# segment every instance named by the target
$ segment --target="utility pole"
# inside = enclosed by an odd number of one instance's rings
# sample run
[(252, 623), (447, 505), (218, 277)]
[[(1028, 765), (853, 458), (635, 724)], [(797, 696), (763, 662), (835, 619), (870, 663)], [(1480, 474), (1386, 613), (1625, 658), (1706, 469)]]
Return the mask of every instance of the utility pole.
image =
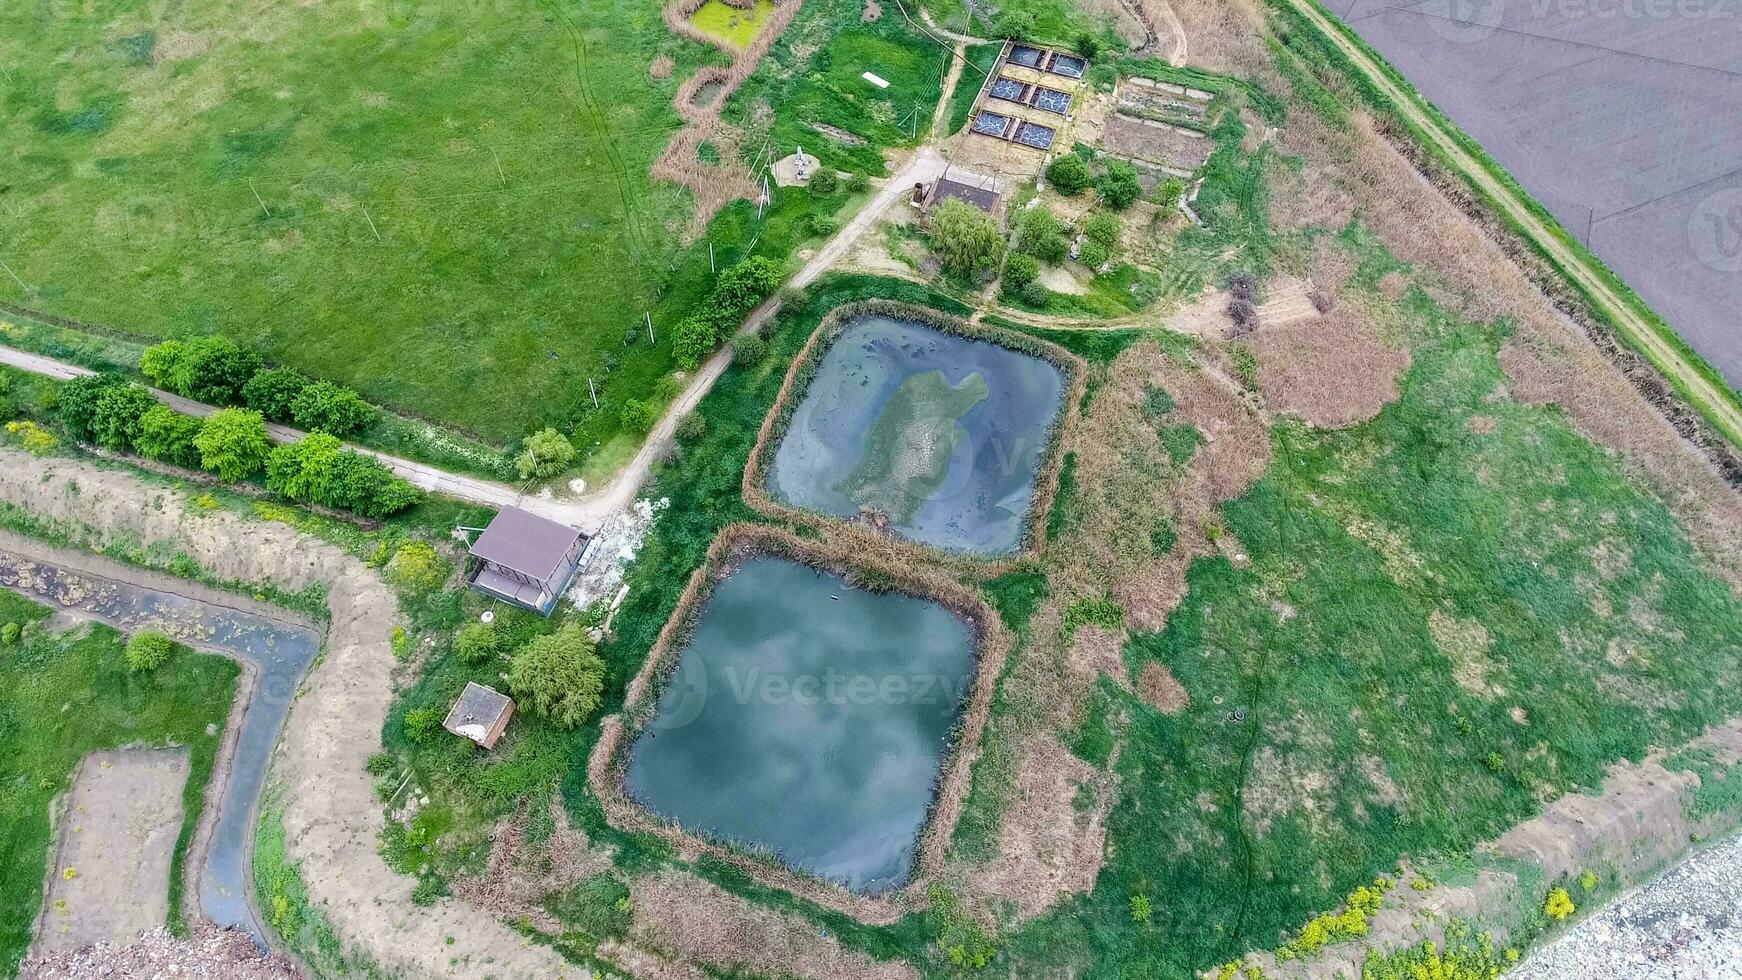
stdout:
[(599, 403), (593, 379), (590, 376), (588, 379), (589, 391), (593, 406), (596, 411), (599, 407)]
[(709, 245), (710, 273), (716, 272), (714, 249), (713, 243), (710, 240)]
[(505, 188), (507, 184), (504, 171), (497, 152), (493, 146), (489, 148), (490, 150), (501, 182)]
[(367, 221), (378, 242), (383, 244), (383, 240), (365, 205), (361, 207)]
[(650, 345), (656, 343), (654, 328), (651, 319), (650, 311), (644, 313), (646, 320), (646, 326)]
[(264, 216), (270, 219), (270, 211), (264, 203), (254, 186), (251, 177), (248, 181), (248, 185), (262, 211)]
[(26, 295), (30, 295), (32, 291), (16, 274), (9, 265), (0, 259), (0, 269), (4, 269), (8, 276), (24, 291)]

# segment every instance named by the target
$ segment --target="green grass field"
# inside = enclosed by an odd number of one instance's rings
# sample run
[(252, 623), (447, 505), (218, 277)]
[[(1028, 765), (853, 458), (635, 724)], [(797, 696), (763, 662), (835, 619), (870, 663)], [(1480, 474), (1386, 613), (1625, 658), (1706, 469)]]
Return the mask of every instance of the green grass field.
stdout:
[(200, 813), (220, 737), (206, 730), (221, 731), (227, 719), (239, 670), (229, 659), (179, 649), (168, 663), (151, 674), (130, 674), (122, 657), (123, 635), (101, 624), (56, 635), (45, 628), (49, 609), (0, 588), (0, 623), (30, 624), (20, 644), (0, 648), (0, 742), (8, 748), (0, 767), (0, 975), (13, 973), (31, 941), (31, 927), (41, 904), (45, 868), (50, 846), (49, 801), (69, 788), (71, 775), (80, 758), (91, 751), (134, 744), (190, 746), (192, 768), (184, 794), (185, 817), (172, 871), (171, 904), (179, 900), (182, 859)]
[[(876, 22), (863, 21), (864, 0), (807, 0), (785, 33), (725, 107), (725, 118), (761, 129), (758, 119), (770, 119), (767, 130), (779, 156), (792, 153), (797, 146), (840, 168), (881, 176), (885, 169), (880, 148), (915, 145), (929, 134), (932, 115), (940, 96), (950, 50), (910, 28), (892, 2)], [(811, 127), (821, 122), (851, 134), (862, 142), (851, 146)], [(887, 89), (878, 88), (861, 77), (868, 70), (891, 82)]]
[[(0, 216), (0, 256), (27, 286), (0, 276), (3, 300), (153, 338), (187, 332), (223, 331), (281, 361), (353, 385), (372, 400), (506, 442), (543, 423), (574, 424), (589, 410), (585, 379), (599, 379), (612, 399), (640, 394), (671, 366), (668, 342), (652, 348), (635, 328), (645, 310), (671, 324), (705, 289), (679, 238), (689, 205), (679, 189), (649, 182), (646, 169), (678, 124), (669, 99), (686, 70), (715, 55), (665, 32), (657, 5), (526, 4), (358, 11), (327, 6), (210, 4), (156, 20), (149, 7), (101, 5), (46, 19), (19, 8), (0, 13), (0, 60), (9, 66), (0, 138), (11, 149), (0, 162), (9, 207)], [(676, 55), (680, 71), (671, 79), (650, 80), (647, 66), (660, 51)]]

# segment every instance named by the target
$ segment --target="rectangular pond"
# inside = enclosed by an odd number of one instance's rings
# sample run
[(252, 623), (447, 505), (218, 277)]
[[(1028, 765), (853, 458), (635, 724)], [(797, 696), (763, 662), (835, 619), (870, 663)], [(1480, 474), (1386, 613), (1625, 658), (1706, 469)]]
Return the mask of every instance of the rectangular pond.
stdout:
[(776, 497), (794, 506), (844, 518), (871, 512), (902, 536), (950, 551), (1002, 554), (1020, 550), (1038, 472), (1045, 459), (1066, 384), (1064, 372), (1054, 363), (989, 342), (948, 334), (918, 322), (864, 314), (849, 321), (817, 364), (814, 376), (792, 416), (768, 472), (767, 486)]
[(1016, 142), (1042, 149), (1050, 148), (1055, 138), (1056, 132), (1053, 128), (1030, 122), (1024, 121), (1014, 137)]
[(1034, 102), (1036, 108), (1062, 115), (1068, 112), (1072, 99), (1069, 94), (1057, 90), (1041, 87), (1036, 90)]
[(1009, 117), (986, 111), (982, 111), (976, 116), (972, 125), (973, 131), (979, 134), (1002, 137), (1009, 123)]
[(705, 603), (650, 720), (630, 750), (624, 789), (640, 805), (696, 834), (772, 853), (788, 865), (873, 896), (904, 885), (912, 874), (917, 844), (975, 668), (974, 638), (968, 622), (936, 603), (896, 593), (875, 593), (848, 586), (842, 576), (776, 557), (751, 557), (719, 584)]
[(1039, 66), (1045, 55), (1044, 51), (1033, 47), (1022, 45), (1017, 45), (1012, 48), (1007, 60), (1011, 63), (1032, 68)]

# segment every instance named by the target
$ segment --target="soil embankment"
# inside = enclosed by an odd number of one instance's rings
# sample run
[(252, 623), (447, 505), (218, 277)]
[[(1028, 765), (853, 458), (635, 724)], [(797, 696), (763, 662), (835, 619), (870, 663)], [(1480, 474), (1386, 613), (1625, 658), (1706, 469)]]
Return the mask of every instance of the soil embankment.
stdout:
[(341, 941), (388, 972), (424, 976), (561, 977), (576, 971), (552, 951), (537, 946), (484, 913), (450, 899), (420, 908), (411, 904), (412, 879), (392, 873), (376, 851), (384, 817), (364, 763), (380, 746), (380, 730), (392, 699), (390, 631), (397, 613), (396, 599), (366, 565), (336, 547), (301, 534), (290, 527), (192, 507), (178, 492), (80, 461), (38, 458), (0, 447), (0, 499), (52, 524), (77, 545), (99, 549), (112, 545), (185, 553), (220, 579), (269, 583), (293, 592), (318, 584), (325, 588), (331, 618), (326, 651), (294, 701), (274, 771), (286, 802), (283, 818), (290, 859), (299, 863), (313, 904), (328, 917)]

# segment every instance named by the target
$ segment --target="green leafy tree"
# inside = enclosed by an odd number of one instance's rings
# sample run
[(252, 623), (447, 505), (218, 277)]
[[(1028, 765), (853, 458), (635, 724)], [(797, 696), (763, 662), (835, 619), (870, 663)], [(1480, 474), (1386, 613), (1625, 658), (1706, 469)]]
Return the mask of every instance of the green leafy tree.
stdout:
[(141, 417), (139, 430), (133, 442), (134, 449), (145, 457), (178, 466), (191, 468), (200, 466), (201, 456), (195, 440), (203, 425), (201, 420), (175, 411), (166, 405), (156, 404)]
[(294, 400), (291, 409), (291, 417), (297, 426), (313, 432), (322, 432), (342, 437), (365, 427), (374, 417), (374, 408), (348, 388), (326, 381), (317, 381), (307, 386)]
[(259, 412), (266, 418), (278, 422), (291, 422), (293, 406), (298, 398), (312, 383), (308, 377), (292, 368), (283, 367), (258, 372), (243, 386), (242, 395), (244, 404), (249, 408)]
[(141, 372), (156, 385), (167, 390), (176, 391), (178, 383), (177, 378), (187, 354), (187, 345), (180, 340), (167, 340), (146, 348), (142, 355)]
[(1111, 252), (1116, 252), (1120, 246), (1123, 229), (1122, 219), (1114, 212), (1100, 211), (1090, 217), (1083, 225), (1084, 234), (1092, 241), (1099, 243)]
[(1018, 253), (1010, 256), (1005, 263), (1002, 280), (1003, 289), (1013, 292), (1018, 292), (1038, 278), (1040, 271), (1039, 261), (1029, 254)]
[(1024, 286), (1020, 291), (1020, 295), (1023, 301), (1030, 306), (1037, 308), (1045, 308), (1051, 300), (1051, 292), (1039, 279), (1035, 279)]
[(394, 473), (375, 457), (347, 450), (340, 454), (334, 465), (334, 472), (328, 486), (328, 498), (323, 502), (328, 506), (346, 509), (366, 518), (381, 519), (392, 516), (421, 502), (424, 493)]
[(1135, 168), (1130, 164), (1118, 161), (1109, 164), (1107, 172), (1101, 179), (1099, 187), (1102, 200), (1117, 210), (1126, 210), (1140, 197), (1142, 191)]
[(1069, 243), (1065, 237), (1066, 225), (1048, 210), (1036, 207), (1023, 216), (1019, 250), (1047, 264), (1057, 264), (1065, 260), (1069, 253)]
[(547, 718), (560, 727), (573, 729), (585, 721), (599, 707), (603, 687), (604, 665), (587, 633), (579, 625), (568, 625), (551, 634), (534, 638), (513, 655), (507, 677), (510, 690), (536, 714)]
[(555, 476), (566, 470), (574, 461), (576, 454), (573, 444), (557, 430), (548, 427), (523, 439), (523, 450), (516, 459), (516, 467), (521, 479), (546, 478)]
[(155, 670), (167, 662), (173, 651), (172, 642), (168, 636), (160, 632), (147, 630), (137, 633), (129, 640), (124, 650), (124, 657), (131, 672), (147, 672)]
[(261, 360), (257, 354), (243, 349), (225, 336), (209, 335), (186, 341), (167, 341), (146, 349), (141, 370), (158, 385), (183, 396), (214, 404), (227, 404), (238, 400), (246, 383), (260, 370)]
[(473, 622), (460, 630), (454, 642), (454, 651), (464, 663), (476, 665), (491, 660), (499, 655), (501, 647), (501, 640), (492, 625), (479, 622)]
[(1091, 184), (1092, 178), (1087, 166), (1083, 160), (1074, 154), (1068, 154), (1058, 158), (1046, 169), (1046, 177), (1049, 183), (1063, 195), (1073, 196), (1080, 192)]
[(634, 399), (628, 399), (622, 405), (619, 412), (620, 422), (624, 429), (639, 433), (648, 432), (658, 419), (658, 409), (650, 402)]
[(73, 379), (61, 386), (56, 401), (57, 417), (75, 439), (88, 442), (95, 438), (94, 425), (102, 398), (110, 392), (128, 385), (124, 378), (108, 374), (97, 374)]
[(128, 383), (107, 388), (98, 398), (90, 427), (93, 440), (102, 447), (116, 451), (124, 451), (130, 448), (141, 431), (143, 416), (159, 403), (144, 386)]
[(218, 411), (206, 418), (194, 442), (201, 455), (200, 463), (204, 469), (215, 472), (225, 481), (238, 481), (253, 475), (264, 466), (272, 448), (260, 413), (240, 408), (226, 408)]
[(813, 175), (808, 186), (813, 194), (822, 195), (834, 194), (839, 188), (839, 180), (837, 172), (831, 167), (820, 166)]
[(20, 624), (13, 622), (8, 622), (0, 626), (0, 645), (9, 646), (18, 643), (22, 632)]
[(1164, 210), (1171, 211), (1177, 211), (1181, 204), (1185, 193), (1185, 185), (1179, 178), (1168, 178), (1159, 185), (1156, 192), (1156, 199)]
[(1003, 256), (1004, 240), (997, 221), (990, 216), (957, 199), (951, 198), (934, 208), (930, 222), (931, 247), (937, 254), (944, 269), (955, 275), (967, 278), (977, 277), (996, 268)]
[(678, 364), (686, 370), (694, 370), (710, 356), (718, 344), (719, 332), (711, 322), (698, 317), (689, 317), (679, 322), (674, 331), (674, 351)]
[(778, 287), (784, 278), (783, 268), (777, 261), (764, 256), (756, 256), (738, 263), (722, 272), (718, 277), (711, 297), (739, 311), (733, 319), (732, 326)]
[(340, 441), (334, 436), (316, 432), (297, 443), (278, 446), (271, 451), (267, 461), (267, 486), (270, 491), (292, 500), (328, 504), (333, 498), (333, 484), (337, 471), (338, 460), (343, 451)]
[(694, 443), (702, 437), (707, 430), (706, 418), (696, 411), (691, 411), (680, 418), (675, 428), (675, 433), (679, 440), (685, 443)]

